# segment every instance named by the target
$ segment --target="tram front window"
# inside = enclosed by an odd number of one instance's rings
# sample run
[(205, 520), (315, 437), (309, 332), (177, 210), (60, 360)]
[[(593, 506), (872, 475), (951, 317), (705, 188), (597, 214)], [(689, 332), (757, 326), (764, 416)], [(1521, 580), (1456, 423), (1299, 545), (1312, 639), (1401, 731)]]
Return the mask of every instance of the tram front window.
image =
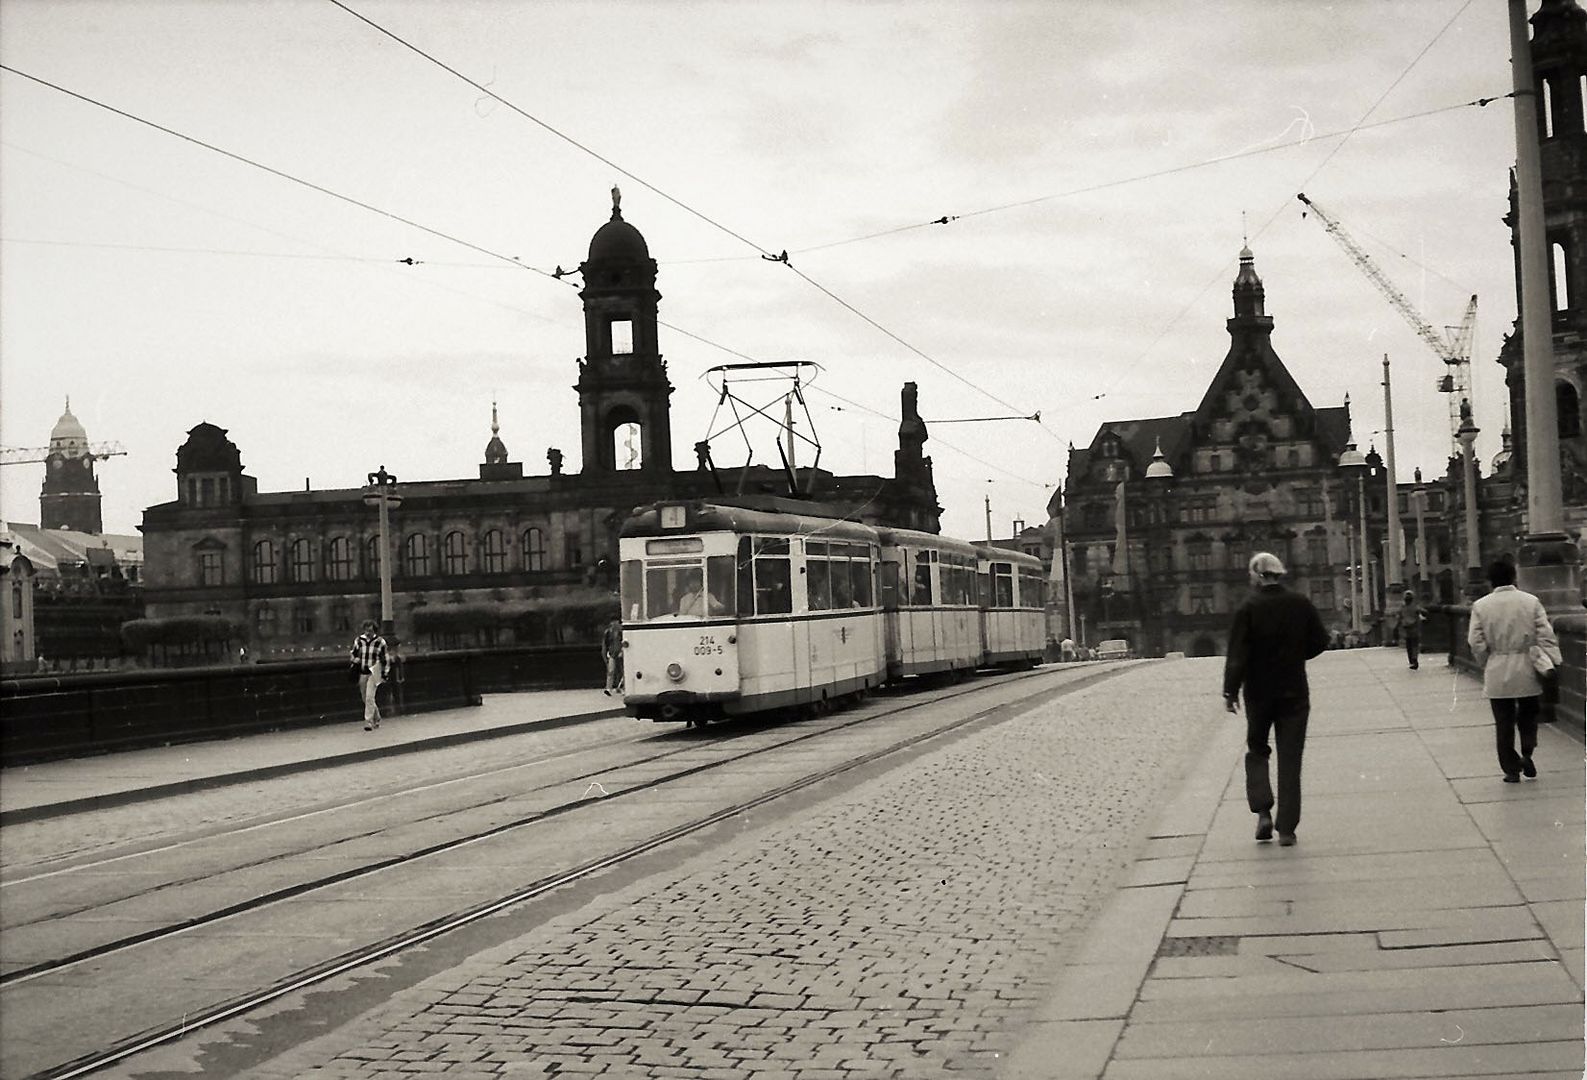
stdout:
[(730, 615), (735, 605), (734, 562), (732, 556), (708, 558), (703, 567), (700, 562), (658, 564), (654, 562), (645, 568), (646, 619), (670, 618), (699, 619)]

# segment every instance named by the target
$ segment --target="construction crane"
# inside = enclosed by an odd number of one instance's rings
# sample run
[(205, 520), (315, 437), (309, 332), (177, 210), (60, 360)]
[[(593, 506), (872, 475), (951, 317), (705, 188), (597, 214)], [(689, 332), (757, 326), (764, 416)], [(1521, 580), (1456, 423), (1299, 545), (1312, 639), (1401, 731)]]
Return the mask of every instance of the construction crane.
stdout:
[(1470, 352), (1474, 336), (1478, 297), (1472, 294), (1459, 327), (1446, 327), (1445, 335), (1438, 334), (1385, 275), (1367, 253), (1360, 248), (1337, 220), (1301, 192), (1296, 198), (1317, 215), (1324, 227), (1358, 267), (1446, 365), (1446, 372), (1437, 380), (1437, 389), (1448, 396), (1451, 440), (1456, 453), (1461, 449), (1458, 433), (1462, 422), (1462, 402), (1471, 403)]
[[(34, 448), (0, 448), (0, 465), (10, 465), (41, 462), (46, 461), (53, 447), (36, 447)], [(115, 456), (123, 456), (128, 453), (120, 442), (108, 441), (107, 442), (91, 443), (86, 446), (85, 455), (97, 460)]]

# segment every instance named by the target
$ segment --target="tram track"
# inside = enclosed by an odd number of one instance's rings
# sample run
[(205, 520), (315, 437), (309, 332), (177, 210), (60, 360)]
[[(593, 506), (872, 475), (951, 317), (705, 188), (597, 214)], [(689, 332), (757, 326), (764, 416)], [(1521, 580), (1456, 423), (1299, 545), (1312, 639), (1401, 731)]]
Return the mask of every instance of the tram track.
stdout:
[[(1126, 668), (1110, 666), (1001, 702), (856, 755), (664, 829), (637, 842), (536, 879), (504, 895), (408, 927), (271, 981), (268, 985), (185, 1014), (179, 1022), (154, 1025), (133, 1036), (34, 1074), (39, 1077), (76, 1077), (90, 1073), (382, 959), (657, 850), (767, 804), (998, 716), (1026, 711), (1040, 699), (1059, 697), (1116, 676)], [(565, 800), (545, 809), (427, 846), (274, 889), (243, 901), (1, 975), (0, 990), (10, 990), (78, 966), (167, 940), (201, 927), (245, 916), (295, 897), (395, 871), (459, 849), (500, 839), (516, 831), (692, 779), (755, 758), (884, 719), (1049, 674), (1039, 671), (953, 689), (914, 700), (869, 707), (861, 714), (702, 763), (694, 763), (595, 797)], [(655, 764), (699, 749), (699, 738), (690, 737), (688, 745), (622, 763), (624, 769)], [(617, 771), (610, 765), (545, 784), (548, 788), (591, 780)]]

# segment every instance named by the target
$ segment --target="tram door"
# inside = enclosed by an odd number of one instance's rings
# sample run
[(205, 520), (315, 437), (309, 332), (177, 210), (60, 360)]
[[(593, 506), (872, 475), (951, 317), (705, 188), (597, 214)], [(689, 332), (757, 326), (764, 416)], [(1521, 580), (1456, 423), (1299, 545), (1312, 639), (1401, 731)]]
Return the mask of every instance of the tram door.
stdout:
[(901, 655), (899, 635), (899, 564), (889, 560), (878, 562), (878, 593), (880, 605), (883, 612), (885, 657), (890, 665), (896, 662)]

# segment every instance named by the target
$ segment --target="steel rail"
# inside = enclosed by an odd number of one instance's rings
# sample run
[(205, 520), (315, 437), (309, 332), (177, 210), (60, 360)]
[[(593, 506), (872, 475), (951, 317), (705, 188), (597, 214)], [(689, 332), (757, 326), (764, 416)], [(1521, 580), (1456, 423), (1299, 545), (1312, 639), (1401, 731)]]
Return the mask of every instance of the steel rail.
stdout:
[[(395, 934), (249, 993), (118, 1043), (34, 1074), (30, 1080), (72, 1080), (255, 1009), (270, 1002), (413, 947), (611, 867), (619, 865), (763, 805), (1001, 713), (1009, 712), (1043, 695), (1062, 696), (1120, 674), (1124, 667), (1111, 667), (1079, 677), (1058, 686), (991, 707), (793, 781), (739, 803), (673, 827), (626, 848), (540, 880), (505, 896)], [(911, 702), (738, 755), (680, 771), (595, 800), (606, 801), (877, 719), (963, 696), (986, 687), (972, 686), (926, 700)], [(592, 803), (583, 798), (523, 820), (440, 845), (425, 856), (459, 847)], [(363, 872), (377, 872), (423, 856), (385, 862)], [(169, 930), (160, 937), (169, 937), (192, 928), (193, 923)], [(261, 899), (250, 911), (276, 901)], [(308, 889), (282, 890), (294, 896)], [(338, 882), (359, 873), (336, 875)], [(1035, 676), (1020, 672), (1015, 681)], [(147, 938), (123, 947), (149, 943)]]

